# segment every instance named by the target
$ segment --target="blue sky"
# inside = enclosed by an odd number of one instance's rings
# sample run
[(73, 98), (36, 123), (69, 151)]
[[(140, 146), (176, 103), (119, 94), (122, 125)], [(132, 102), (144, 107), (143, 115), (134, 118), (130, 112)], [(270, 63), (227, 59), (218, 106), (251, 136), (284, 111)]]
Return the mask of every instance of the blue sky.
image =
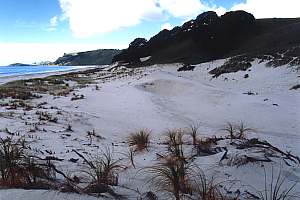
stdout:
[[(52, 31), (50, 28), (50, 19), (55, 16), (61, 16), (63, 15), (59, 0), (0, 0), (0, 42), (48, 42), (61, 43), (59, 42), (70, 43), (76, 42), (85, 43), (95, 43), (93, 42), (102, 43), (128, 43), (136, 37), (144, 37), (149, 38), (154, 34), (161, 30), (162, 23), (171, 23), (173, 26), (182, 24), (184, 20), (194, 17), (194, 16), (179, 17), (177, 18), (169, 15), (162, 19), (145, 21), (134, 26), (123, 28), (107, 33), (96, 34), (89, 37), (79, 38), (74, 36), (69, 28), (68, 20), (63, 20), (58, 22), (56, 27)], [(215, 0), (208, 2), (211, 5), (218, 5), (230, 10), (234, 3), (240, 3), (233, 0)]]
[[(229, 10), (243, 9), (253, 13), (257, 18), (266, 17), (298, 17), (299, 0), (184, 0), (0, 0), (0, 55), (6, 55), (0, 58), (0, 64), (7, 64), (10, 62), (31, 62), (45, 60), (52, 60), (59, 56), (64, 52), (81, 51), (102, 48), (126, 48), (129, 43), (136, 37), (144, 37), (148, 39), (155, 34), (164, 28), (171, 28), (195, 17), (203, 11), (214, 10), (220, 15)], [(272, 4), (272, 9), (267, 8)]]

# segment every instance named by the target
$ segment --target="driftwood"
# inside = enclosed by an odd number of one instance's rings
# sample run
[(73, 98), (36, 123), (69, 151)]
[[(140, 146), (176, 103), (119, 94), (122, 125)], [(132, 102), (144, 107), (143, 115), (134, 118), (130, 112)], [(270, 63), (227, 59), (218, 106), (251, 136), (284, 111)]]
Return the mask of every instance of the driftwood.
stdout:
[(87, 160), (84, 156), (74, 149), (72, 151), (74, 152), (88, 164), (91, 168), (96, 169), (96, 168), (93, 163)]
[(247, 140), (244, 142), (238, 144), (236, 143), (232, 143), (237, 146), (237, 149), (244, 149), (255, 148), (259, 148), (273, 151), (274, 152), (281, 154), (283, 157), (283, 159), (286, 159), (291, 161), (295, 163), (296, 164), (300, 164), (300, 159), (299, 157), (292, 154), (290, 153), (292, 152), (285, 152), (267, 142), (268, 141), (261, 141), (256, 138), (253, 139)]
[(265, 156), (264, 158), (260, 158), (248, 156), (245, 156), (246, 160), (249, 162), (271, 162), (273, 161), (269, 158)]
[(64, 173), (56, 168), (56, 166), (52, 163), (50, 162), (54, 160), (57, 161), (62, 161), (65, 159), (59, 159), (55, 157), (48, 157), (48, 156), (45, 158), (41, 158), (37, 156), (30, 156), (30, 158), (34, 158), (41, 161), (45, 161), (48, 163), (37, 163), (37, 165), (43, 167), (47, 167), (53, 170), (57, 173), (61, 175), (67, 180), (73, 182), (75, 181), (70, 178)]

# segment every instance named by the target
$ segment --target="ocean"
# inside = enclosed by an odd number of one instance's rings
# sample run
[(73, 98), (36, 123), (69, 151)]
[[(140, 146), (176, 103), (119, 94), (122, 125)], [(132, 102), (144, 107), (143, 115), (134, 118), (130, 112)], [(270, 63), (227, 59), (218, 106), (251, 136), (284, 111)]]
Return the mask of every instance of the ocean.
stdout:
[(0, 77), (19, 76), (23, 75), (36, 74), (53, 72), (66, 71), (83, 68), (82, 66), (0, 66)]

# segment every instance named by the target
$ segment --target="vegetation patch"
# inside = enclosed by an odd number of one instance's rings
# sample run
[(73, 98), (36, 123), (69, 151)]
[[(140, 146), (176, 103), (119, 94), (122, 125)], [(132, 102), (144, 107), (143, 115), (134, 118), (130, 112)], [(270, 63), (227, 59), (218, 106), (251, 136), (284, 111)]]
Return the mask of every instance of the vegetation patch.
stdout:
[(300, 89), (300, 84), (298, 84), (290, 88), (290, 90), (296, 90)]
[[(6, 83), (0, 86), (0, 98), (8, 98), (25, 100), (39, 98), (42, 96), (39, 94), (50, 94), (56, 96), (65, 96), (69, 94), (77, 87), (81, 88), (86, 86), (95, 82), (92, 75), (101, 69), (89, 69), (89, 70), (77, 72), (73, 72), (61, 75), (54, 75), (43, 78), (36, 78), (25, 80), (19, 80)], [(78, 84), (72, 87), (66, 81), (72, 81)]]
[(209, 72), (209, 73), (213, 75), (214, 78), (216, 78), (223, 74), (228, 73), (232, 73), (240, 71), (245, 71), (251, 67), (252, 66), (251, 64), (254, 60), (255, 59), (244, 55), (241, 56), (232, 57), (227, 61), (221, 66), (214, 69)]
[(9, 137), (5, 139), (0, 138), (0, 185), (6, 187), (33, 189), (51, 189), (56, 174), (54, 166), (50, 160), (46, 160), (38, 159), (37, 157), (31, 156), (26, 153), (27, 146), (25, 140), (21, 139), (16, 141)]
[(252, 67), (251, 62), (252, 62), (256, 59), (258, 59), (260, 63), (262, 62), (266, 62), (266, 66), (271, 67), (277, 67), (286, 65), (289, 66), (294, 66), (298, 67), (295, 69), (299, 70), (300, 60), (299, 54), (300, 52), (300, 46), (296, 46), (298, 47), (293, 47), (289, 49), (281, 50), (279, 53), (277, 50), (268, 52), (268, 54), (256, 53), (252, 53), (240, 55), (233, 57), (232, 57), (228, 60), (221, 66), (209, 71), (209, 73), (213, 75), (214, 78), (216, 78), (223, 74), (230, 73), (232, 73), (240, 71), (245, 71)]

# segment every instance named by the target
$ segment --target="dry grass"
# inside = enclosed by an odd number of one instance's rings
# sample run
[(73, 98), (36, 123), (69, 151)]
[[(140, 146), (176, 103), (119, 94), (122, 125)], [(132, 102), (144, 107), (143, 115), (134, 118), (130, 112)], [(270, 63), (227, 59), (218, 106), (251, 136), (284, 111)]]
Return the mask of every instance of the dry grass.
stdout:
[(237, 200), (240, 198), (238, 197), (231, 197), (225, 194), (225, 193), (222, 189), (220, 183), (217, 183), (215, 178), (214, 177), (210, 178), (208, 178), (205, 174), (200, 168), (196, 166), (193, 171), (192, 183), (192, 187), (193, 195), (197, 200)]
[(256, 130), (253, 129), (245, 126), (245, 125), (242, 121), (237, 127), (237, 138), (240, 139), (244, 139), (246, 138), (246, 134), (249, 132), (252, 132)]
[[(47, 93), (56, 96), (66, 96), (70, 94), (77, 87), (85, 87), (89, 84), (93, 84), (95, 82), (91, 76), (95, 73), (101, 69), (92, 69), (84, 71), (76, 72), (71, 72), (66, 74), (60, 75), (54, 75), (43, 78), (36, 78), (25, 80), (18, 80), (9, 82), (1, 85), (0, 88), (0, 98), (8, 98), (24, 100), (33, 99), (43, 97), (38, 94), (45, 94)], [(75, 86), (70, 87), (70, 85), (64, 81), (73, 81), (77, 83)]]
[(183, 195), (186, 194), (191, 194), (191, 190), (189, 177), (191, 176), (190, 172), (190, 165), (187, 165), (182, 159), (175, 157), (164, 157), (160, 162), (153, 166), (148, 168), (146, 168), (147, 172), (151, 174), (151, 179), (148, 181), (155, 186), (159, 191), (173, 194), (176, 200), (180, 200)]
[(228, 122), (226, 126), (224, 127), (226, 128), (220, 129), (228, 133), (230, 138), (232, 139), (236, 138), (235, 137), (236, 130), (233, 124), (229, 122)]
[(197, 144), (198, 136), (198, 130), (200, 125), (198, 124), (193, 124), (189, 125), (188, 129), (189, 133), (188, 131), (189, 134), (192, 138), (192, 142), (194, 146)]
[(264, 190), (258, 192), (258, 196), (260, 200), (285, 200), (300, 199), (300, 198), (299, 194), (294, 193), (295, 186), (299, 183), (298, 182), (288, 181), (288, 176), (292, 175), (289, 173), (284, 175), (281, 167), (276, 177), (275, 176), (273, 166), (271, 170), (271, 176), (270, 174), (268, 178), (268, 175), (265, 168), (264, 169)]
[(49, 188), (49, 181), (54, 180), (55, 176), (51, 163), (39, 160), (33, 157), (27, 155), (25, 151), (27, 148), (24, 140), (20, 139), (15, 141), (9, 137), (5, 139), (0, 138), (0, 185), (7, 187), (16, 188)]
[(158, 163), (153, 166), (146, 168), (146, 172), (152, 176), (149, 181), (159, 192), (163, 192), (167, 194), (171, 194), (177, 200), (189, 198), (193, 199), (202, 200), (223, 200), (236, 199), (226, 196), (222, 190), (220, 184), (216, 183), (215, 182), (214, 178), (209, 179), (199, 167), (185, 161), (177, 157), (168, 156), (162, 158)]
[(120, 160), (116, 160), (113, 158), (113, 154), (109, 148), (108, 147), (105, 151), (93, 158), (89, 160), (85, 158), (85, 157), (74, 150), (74, 152), (78, 154), (80, 157), (84, 159), (87, 165), (85, 166), (86, 170), (81, 171), (89, 176), (88, 177), (90, 180), (85, 188), (81, 189), (83, 193), (90, 194), (96, 194), (100, 195), (102, 193), (108, 193), (113, 196), (117, 198), (118, 196), (113, 190), (110, 186), (118, 186), (119, 182), (118, 177), (119, 171), (124, 167), (120, 164)]
[(174, 156), (178, 158), (185, 159), (184, 153), (183, 150), (183, 143), (184, 145), (183, 138), (184, 132), (180, 129), (173, 129), (175, 130), (171, 130), (167, 131), (166, 136), (166, 143), (168, 146), (168, 151)]
[(19, 169), (22, 158), (24, 154), (24, 148), (18, 146), (17, 143), (13, 142), (11, 138), (8, 138), (4, 139), (0, 138), (0, 165), (1, 185), (18, 185), (20, 181), (18, 177), (21, 175)]
[(75, 152), (83, 158), (87, 164), (86, 167), (88, 169), (83, 171), (93, 180), (90, 184), (91, 185), (96, 185), (94, 184), (103, 185), (118, 185), (118, 171), (122, 168), (123, 168), (121, 164), (120, 165), (120, 160), (116, 160), (113, 158), (113, 154), (109, 148), (108, 147), (105, 151), (93, 158), (89, 160), (88, 160), (82, 156), (82, 155), (77, 152)]
[(127, 140), (129, 146), (133, 146), (135, 147), (135, 151), (139, 151), (148, 150), (148, 148), (150, 144), (150, 139), (151, 131), (150, 131), (146, 129), (143, 129), (135, 133), (130, 134), (130, 135)]
[(226, 123), (228, 124), (224, 127), (226, 128), (220, 129), (228, 133), (229, 137), (231, 140), (236, 139), (246, 139), (246, 135), (248, 132), (252, 132), (256, 130), (253, 129), (245, 126), (246, 125), (242, 122), (239, 123), (241, 124), (235, 125), (231, 123)]

